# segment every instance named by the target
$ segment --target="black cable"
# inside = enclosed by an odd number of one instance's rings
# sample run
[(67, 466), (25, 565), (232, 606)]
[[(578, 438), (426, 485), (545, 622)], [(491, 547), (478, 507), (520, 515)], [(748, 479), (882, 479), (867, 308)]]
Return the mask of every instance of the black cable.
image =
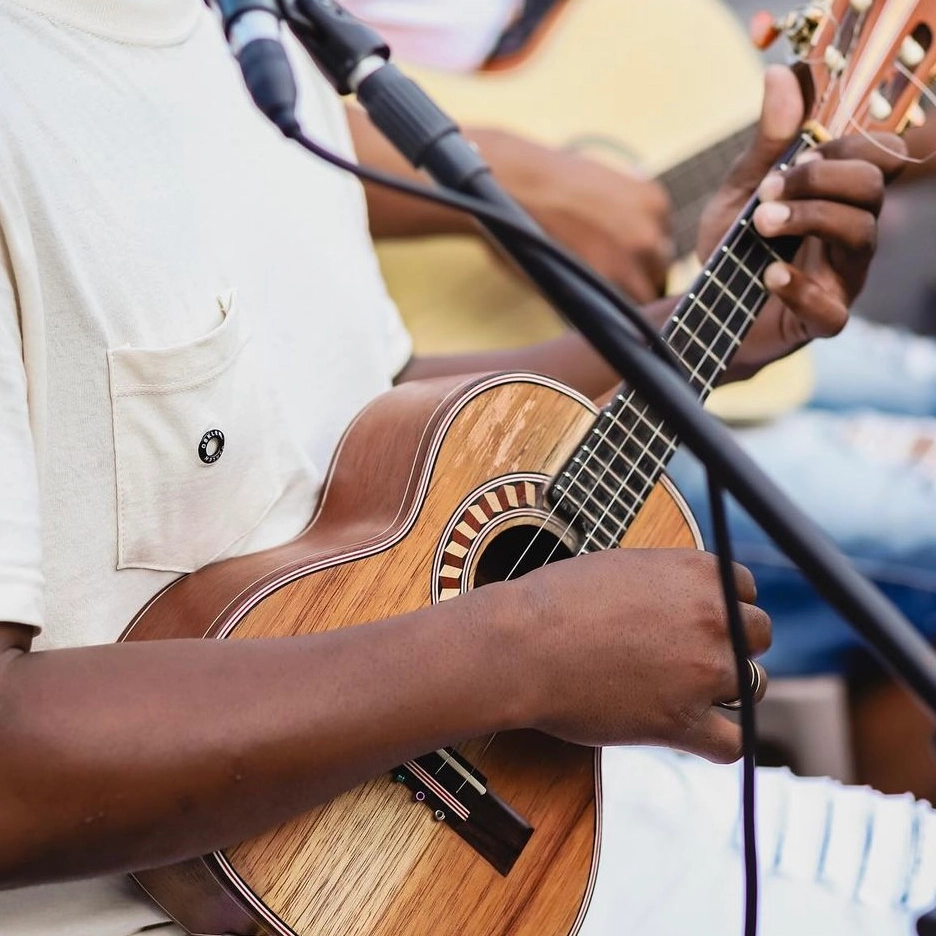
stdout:
[[(319, 158), (364, 180), (490, 221), (511, 231), (565, 265), (608, 299), (644, 337), (653, 351), (684, 378), (684, 370), (670, 347), (648, 322), (627, 303), (613, 285), (535, 229), (525, 227), (484, 201), (449, 189), (431, 188), (348, 160), (317, 143), (298, 129), (287, 135)], [(739, 600), (735, 586), (730, 539), (722, 490), (709, 474), (709, 490), (720, 576), (728, 614), (729, 630), (739, 683), (743, 760), (742, 804), (744, 839), (745, 893), (745, 936), (757, 936), (758, 881), (754, 808), (755, 800), (755, 749), (753, 689), (749, 674), (749, 652), (741, 618)]]
[(729, 630), (739, 680), (740, 716), (742, 739), (742, 814), (745, 879), (745, 903), (744, 936), (757, 936), (758, 885), (755, 812), (755, 765), (756, 743), (753, 689), (749, 672), (749, 649), (743, 625), (734, 575), (730, 536), (724, 500), (724, 491), (712, 473), (708, 471), (707, 478), (716, 552), (727, 611)]

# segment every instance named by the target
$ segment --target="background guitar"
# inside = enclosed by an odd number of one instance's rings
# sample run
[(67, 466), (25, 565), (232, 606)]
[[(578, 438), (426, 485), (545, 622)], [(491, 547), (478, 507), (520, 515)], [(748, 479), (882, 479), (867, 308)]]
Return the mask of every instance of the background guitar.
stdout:
[[(697, 529), (662, 474), (677, 441), (634, 391), (621, 392), (601, 411), (560, 384), (528, 374), (408, 382), (375, 400), (356, 418), (339, 447), (315, 521), (292, 543), (207, 566), (172, 583), (145, 606), (123, 634), (124, 641), (174, 638), (244, 639), (324, 631), (404, 613), (576, 553), (626, 546), (698, 545)], [(596, 881), (601, 835), (600, 752), (520, 731), (428, 753), (237, 846), (169, 868), (140, 872), (135, 877), (189, 932), (279, 936), (425, 936), (572, 936), (579, 931)], [(936, 67), (936, 0), (881, 0), (865, 10), (834, 0), (829, 12), (803, 21), (819, 139), (862, 128), (898, 129)], [(745, 208), (662, 332), (704, 400), (767, 298), (762, 272), (779, 254), (789, 257), (797, 244), (760, 238), (751, 222), (755, 202)], [(843, 70), (826, 68), (825, 48), (842, 51)], [(870, 106), (875, 96), (888, 105), (886, 120)]]
[[(509, 69), (463, 75), (405, 66), (461, 123), (502, 127), (549, 145), (574, 146), (591, 156), (660, 176), (675, 205), (674, 231), (681, 254), (691, 253), (699, 210), (742, 147), (745, 129), (757, 119), (762, 93), (761, 61), (735, 15), (717, 0), (568, 0), (525, 58)], [(546, 302), (505, 266), (475, 237), (387, 240), (377, 246), (383, 272), (414, 339), (416, 353), (427, 355), (473, 349), (517, 346), (554, 337), (565, 327)], [(718, 390), (708, 405), (720, 415), (737, 421), (765, 418), (804, 402), (811, 391), (811, 370), (807, 353), (774, 364), (753, 380)], [(697, 266), (692, 259), (677, 264), (670, 279), (674, 289), (684, 286)]]

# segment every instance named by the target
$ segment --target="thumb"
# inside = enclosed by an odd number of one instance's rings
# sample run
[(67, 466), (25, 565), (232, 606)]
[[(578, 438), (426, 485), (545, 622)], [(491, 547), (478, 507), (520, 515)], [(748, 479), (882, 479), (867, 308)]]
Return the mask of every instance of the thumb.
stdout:
[(734, 166), (727, 181), (731, 187), (743, 191), (745, 198), (753, 193), (765, 176), (798, 135), (804, 118), (804, 105), (801, 89), (793, 72), (784, 66), (772, 65), (766, 69), (764, 77), (764, 97), (755, 139), (747, 151)]

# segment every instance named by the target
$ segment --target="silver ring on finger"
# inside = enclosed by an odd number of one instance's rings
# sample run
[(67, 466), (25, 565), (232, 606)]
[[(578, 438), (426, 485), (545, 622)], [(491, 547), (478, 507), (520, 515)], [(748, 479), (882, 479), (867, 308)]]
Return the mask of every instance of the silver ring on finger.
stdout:
[[(767, 673), (762, 665), (748, 658), (750, 685), (754, 704), (760, 703), (766, 692), (768, 680)], [(740, 710), (743, 701), (739, 698), (733, 700), (715, 703), (720, 707), (732, 711)]]

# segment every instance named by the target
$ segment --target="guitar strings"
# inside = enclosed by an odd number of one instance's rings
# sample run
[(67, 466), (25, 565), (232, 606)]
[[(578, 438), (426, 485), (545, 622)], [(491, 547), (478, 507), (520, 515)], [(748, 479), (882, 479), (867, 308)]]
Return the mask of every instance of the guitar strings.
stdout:
[[(936, 147), (925, 156), (914, 157), (907, 153), (898, 152), (887, 146), (873, 136), (853, 114), (848, 119), (849, 126), (878, 149), (885, 153), (911, 165), (920, 165), (930, 162), (936, 155)], [(920, 93), (932, 106), (936, 109), (936, 94), (931, 86), (919, 79), (916, 74), (908, 69), (898, 60), (897, 69)]]
[[(712, 304), (730, 294), (726, 284), (717, 276), (732, 259), (744, 266), (754, 248), (753, 243), (749, 246), (739, 261), (734, 252), (744, 234), (754, 229), (746, 225), (738, 233), (735, 239), (728, 245), (728, 251), (721, 254), (711, 271), (718, 290), (717, 297)], [(511, 580), (530, 551), (554, 518), (560, 506), (569, 496), (562, 493), (544, 519), (507, 575), (506, 580)], [(752, 277), (740, 297), (733, 297), (736, 305), (724, 322), (720, 324), (716, 339), (736, 326), (734, 320), (739, 312), (743, 318), (754, 318), (743, 302), (759, 281)], [(599, 444), (604, 441), (614, 449), (614, 456), (623, 456), (623, 450), (633, 439), (641, 420), (644, 420), (651, 407), (645, 403), (636, 420), (632, 420), (631, 427), (618, 446), (608, 442), (607, 434), (618, 421), (613, 418), (607, 428), (599, 433)], [(582, 516), (581, 505), (572, 515), (541, 566), (547, 566), (566, 537)], [(620, 482), (618, 489), (595, 526), (596, 530), (618, 500), (637, 470), (640, 458), (636, 465), (632, 460), (630, 470)], [(606, 465), (605, 470), (599, 469), (588, 496), (592, 497), (601, 485), (606, 477), (614, 475)], [(619, 524), (619, 535), (607, 548), (614, 548), (623, 536), (627, 527), (639, 511), (640, 503), (635, 511), (629, 511), (629, 517), (623, 524)], [(670, 440), (667, 446), (665, 455), (657, 460), (661, 473), (678, 444), (676, 440)], [(579, 480), (591, 458), (586, 458), (579, 466), (572, 480), (573, 484)], [(487, 741), (481, 753), (482, 758), (498, 735), (494, 732)], [(594, 534), (587, 533), (578, 555), (583, 554)], [(474, 761), (473, 773), (481, 768), (481, 758)], [(800, 137), (804, 145), (812, 145), (811, 139), (804, 135)], [(649, 490), (647, 495), (640, 495), (639, 500), (644, 499), (655, 486), (655, 484), (644, 484)], [(657, 437), (660, 431), (659, 427), (650, 442)], [(696, 338), (699, 332), (692, 332), (691, 337)], [(731, 347), (728, 353), (733, 353), (735, 349)], [(585, 485), (580, 486), (585, 490)]]
[[(584, 554), (591, 540), (595, 542), (595, 535), (604, 521), (611, 513), (612, 508), (625, 500), (622, 496), (639, 470), (640, 458), (628, 459), (623, 450), (633, 440), (641, 422), (651, 422), (646, 419), (648, 412), (658, 425), (653, 436), (643, 447), (648, 449), (664, 430), (663, 422), (652, 415), (649, 404), (644, 403), (641, 411), (631, 423), (631, 427), (618, 446), (613, 446), (614, 452), (612, 459), (619, 456), (630, 462), (630, 469), (623, 478), (617, 478), (619, 484), (609, 503), (604, 509), (590, 532), (586, 535), (579, 554)], [(725, 321), (721, 323), (715, 340), (725, 334), (730, 334), (735, 326), (734, 320), (739, 311), (743, 320), (753, 320), (752, 314), (743, 304), (757, 281), (751, 280), (741, 296), (734, 299), (737, 304)], [(636, 502), (634, 507), (628, 510), (628, 515), (623, 523), (618, 523), (616, 534), (606, 548), (615, 548), (642, 505)], [(719, 285), (718, 300), (730, 294), (727, 285), (718, 280), (717, 275), (729, 259), (729, 254), (723, 254), (711, 273)], [(664, 455), (654, 459), (657, 463), (656, 467), (661, 473), (678, 445), (678, 440), (669, 438)], [(605, 477), (616, 478), (609, 465), (592, 487), (588, 495), (592, 498)], [(660, 478), (645, 480), (643, 485), (646, 496), (643, 492), (634, 498), (637, 502), (644, 500)], [(742, 229), (729, 248), (730, 252), (735, 248), (747, 229)], [(565, 535), (579, 519), (582, 511), (578, 511), (567, 526)], [(745, 253), (741, 265), (749, 258), (755, 246), (751, 245)], [(555, 545), (546, 562), (552, 558), (556, 550)], [(692, 332), (691, 337), (696, 338), (699, 332)], [(583, 464), (578, 474), (585, 468)], [(629, 400), (635, 399), (632, 393)], [(730, 353), (735, 352), (732, 346)]]
[[(559, 497), (508, 574), (507, 581), (512, 578), (542, 533), (546, 531), (560, 507), (568, 498), (567, 492)], [(639, 419), (633, 421), (631, 427), (617, 447), (608, 438), (608, 434), (617, 421), (612, 419), (608, 427), (599, 433), (599, 445), (603, 442), (613, 449), (614, 457), (619, 456), (626, 458), (623, 451), (627, 444), (632, 441), (639, 426)], [(559, 546), (572, 529), (581, 520), (582, 510), (580, 506), (572, 515), (543, 565), (552, 559)], [(719, 285), (718, 300), (729, 294), (726, 285), (716, 278), (730, 258), (728, 254), (723, 253), (711, 271)], [(606, 517), (634, 474), (637, 466), (632, 464), (629, 472), (625, 477), (613, 496), (611, 505), (606, 508), (596, 526)], [(588, 497), (593, 497), (605, 479), (614, 475), (606, 466), (604, 470), (598, 469), (598, 478), (588, 492)], [(720, 325), (718, 334), (727, 333), (736, 313), (740, 310), (746, 318), (750, 314), (742, 307), (734, 309), (724, 324)], [(586, 458), (579, 466), (572, 479), (573, 484), (579, 481), (592, 458)], [(582, 548), (579, 554), (583, 552), (593, 534), (587, 534)], [(639, 417), (642, 418), (648, 413), (649, 406), (645, 403)], [(749, 291), (754, 285), (753, 280), (745, 290), (742, 300), (747, 297)], [(666, 457), (667, 461), (676, 443), (670, 443)], [(737, 239), (731, 244), (731, 248), (737, 247)], [(740, 238), (747, 229), (742, 229), (738, 236)], [(580, 484), (583, 490), (587, 490), (586, 483)], [(743, 258), (748, 259), (751, 247)], [(601, 461), (595, 459), (599, 466)]]
[[(567, 493), (560, 496), (511, 569), (507, 576), (507, 580), (512, 579), (514, 575), (540, 536), (547, 528), (549, 524), (553, 519), (559, 507), (569, 497)], [(572, 528), (581, 519), (583, 504), (575, 512), (570, 520), (566, 525), (543, 564), (548, 564)], [(628, 482), (632, 479), (637, 466), (633, 465), (618, 489), (617, 495), (612, 498), (612, 503), (607, 506), (599, 519), (596, 529), (609, 513), (612, 505), (626, 487)], [(603, 470), (599, 460), (597, 478), (586, 497), (591, 498), (602, 484), (607, 476), (612, 474), (605, 465)], [(835, 75), (829, 84), (823, 97), (824, 102), (833, 91), (838, 89), (838, 85), (846, 82), (842, 75)], [(723, 254), (714, 268), (711, 272), (718, 283), (717, 275), (721, 270), (722, 266), (729, 260), (731, 249), (737, 246), (737, 240), (730, 246), (728, 254)], [(634, 433), (640, 420), (632, 425), (631, 430), (619, 446), (615, 448), (615, 456), (623, 454), (621, 450), (627, 443), (633, 440)], [(925, 93), (928, 99), (936, 103), (936, 96), (927, 88), (921, 88), (922, 84), (912, 74), (907, 77)], [(585, 470), (590, 458), (586, 458), (579, 467), (572, 479), (572, 485), (577, 483)], [(741, 310), (747, 314), (743, 302), (753, 285), (753, 281), (746, 288), (742, 297), (736, 300)], [(607, 443), (607, 434), (617, 421), (613, 419), (607, 429), (599, 434), (599, 445), (603, 442)], [(732, 312), (725, 324), (719, 329), (719, 335), (726, 330), (728, 323), (732, 321), (735, 312)], [(589, 540), (593, 538), (593, 533), (588, 533), (579, 554), (584, 552)], [(719, 298), (723, 297), (730, 292), (722, 282)], [(667, 453), (664, 457), (668, 460), (675, 445), (671, 444), (667, 448)], [(646, 404), (638, 417), (642, 420), (649, 408)], [(626, 530), (626, 524), (619, 525), (622, 536)], [(852, 125), (856, 123), (854, 114), (848, 119)], [(748, 259), (750, 255), (750, 249), (745, 255), (744, 260)], [(834, 26), (840, 25), (836, 20), (832, 19)], [(586, 485), (580, 484), (581, 489), (586, 491)], [(633, 518), (631, 516), (626, 523), (630, 523)], [(865, 131), (865, 136), (873, 140)], [(820, 102), (819, 109), (823, 106)], [(885, 149), (882, 144), (877, 144)]]
[[(549, 513), (534, 534), (507, 576), (508, 581), (512, 578), (524, 559), (529, 553), (536, 541), (547, 528), (549, 524), (554, 517), (559, 506), (565, 498), (563, 494), (553, 506)], [(567, 524), (543, 565), (548, 564), (562, 541), (568, 534), (581, 515), (581, 510), (578, 510)], [(498, 733), (493, 733), (487, 740), (481, 752), (481, 756), (473, 761), (472, 776), (480, 767), (484, 756), (496, 738)], [(841, 76), (835, 76), (829, 85), (823, 98), (825, 100), (838, 83), (845, 81)], [(719, 273), (722, 263), (727, 261), (728, 255), (723, 254), (712, 275)], [(635, 422), (622, 445), (626, 445), (632, 438), (637, 426)], [(574, 476), (573, 483), (580, 477), (585, 468), (583, 463)], [(719, 297), (723, 297), (728, 291), (723, 284)], [(641, 418), (645, 415), (650, 406), (645, 405), (641, 413)], [(752, 281), (745, 291), (745, 297), (749, 289), (754, 285)], [(607, 430), (602, 434), (603, 440), (607, 441)], [(598, 482), (592, 487), (592, 494), (597, 490)], [(931, 97), (927, 88), (927, 98)], [(729, 321), (734, 315), (737, 309), (730, 316)], [(850, 119), (854, 122), (854, 115)], [(744, 305), (739, 303), (742, 309)]]
[[(510, 580), (540, 535), (546, 530), (548, 525), (566, 496), (562, 495), (556, 502), (547, 516), (532, 537), (530, 541), (508, 575), (506, 580)], [(479, 754), (471, 759), (472, 765), (471, 776), (481, 769), (483, 758), (497, 737), (499, 733), (495, 732), (487, 740)], [(561, 536), (555, 544), (542, 565), (547, 565), (553, 556), (564, 538), (582, 515), (579, 508), (566, 525)], [(716, 274), (721, 271), (723, 265), (729, 261), (730, 254), (723, 253), (711, 272), (721, 287), (717, 298), (722, 298), (729, 293), (726, 286), (718, 280)], [(727, 331), (736, 314), (740, 311), (745, 318), (750, 317), (750, 312), (743, 306), (743, 302), (738, 301), (738, 305), (733, 309), (724, 324), (720, 326), (719, 335)], [(632, 438), (640, 421), (635, 421), (622, 442), (620, 447), (616, 449), (616, 454), (623, 454), (622, 450)], [(741, 298), (743, 300), (758, 281), (751, 279)], [(740, 230), (730, 249), (735, 247), (737, 241), (750, 229), (746, 227)], [(626, 486), (626, 480), (632, 476), (636, 466), (632, 466), (631, 470), (618, 492), (616, 496), (620, 497), (620, 493)], [(673, 440), (668, 447), (666, 460), (678, 444)], [(644, 404), (641, 414), (642, 419), (649, 409), (649, 404)], [(576, 480), (584, 470), (584, 465), (580, 465), (575, 476)], [(607, 442), (607, 433), (614, 421), (608, 427), (601, 435)], [(592, 488), (591, 495), (597, 490), (598, 482)], [(590, 535), (588, 535), (582, 549), (579, 554), (584, 550)], [(748, 259), (752, 246), (745, 255), (744, 260)], [(467, 777), (459, 788), (459, 792), (467, 781)], [(625, 523), (624, 527), (631, 522), (632, 517)], [(614, 548), (615, 543), (607, 548)], [(651, 490), (656, 485), (650, 485)], [(663, 465), (659, 465), (662, 471)]]

